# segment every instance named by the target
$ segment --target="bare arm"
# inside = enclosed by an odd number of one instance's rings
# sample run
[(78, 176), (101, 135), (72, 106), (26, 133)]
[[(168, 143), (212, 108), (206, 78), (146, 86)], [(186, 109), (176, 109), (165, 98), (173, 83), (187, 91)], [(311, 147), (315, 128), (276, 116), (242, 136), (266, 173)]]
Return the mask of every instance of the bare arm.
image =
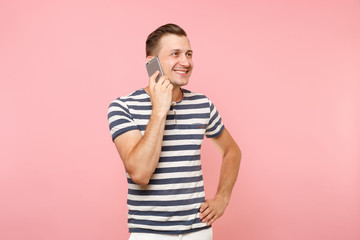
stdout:
[(224, 129), (220, 136), (216, 138), (212, 139), (213, 141), (220, 151), (222, 155), (222, 161), (220, 177), (218, 188), (216, 195), (214, 199), (207, 200), (201, 205), (200, 212), (200, 219), (210, 225), (217, 219), (222, 216), (230, 200), (232, 190), (237, 178), (240, 164), (241, 156), (241, 152), (239, 148), (234, 140), (228, 131)]
[(136, 183), (144, 185), (148, 184), (151, 177), (157, 166), (160, 155), (166, 119), (167, 114), (170, 108), (172, 97), (172, 91), (173, 87), (170, 83), (166, 76), (162, 76), (156, 84), (155, 81), (155, 77), (157, 76), (158, 72), (149, 78), (149, 88), (152, 105), (152, 113), (145, 131), (144, 136), (142, 136), (141, 132), (137, 130), (133, 130), (125, 133), (117, 137), (114, 141), (117, 149), (124, 164), (126, 170), (132, 180)]

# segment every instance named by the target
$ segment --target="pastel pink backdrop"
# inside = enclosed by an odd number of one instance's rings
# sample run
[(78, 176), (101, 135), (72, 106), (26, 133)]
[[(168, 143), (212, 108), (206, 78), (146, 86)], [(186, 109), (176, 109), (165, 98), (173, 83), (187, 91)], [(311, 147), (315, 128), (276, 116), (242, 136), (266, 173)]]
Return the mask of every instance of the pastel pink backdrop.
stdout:
[[(126, 182), (123, 166), (111, 141), (107, 123), (107, 107), (112, 100), (147, 85), (144, 43), (148, 34), (158, 26), (170, 22), (179, 24), (188, 32), (194, 52), (195, 68), (188, 89), (207, 94), (219, 109), (225, 124), (237, 141), (243, 152), (240, 174), (228, 209), (224, 216), (214, 224), (215, 239), (273, 240), (304, 239), (360, 240), (360, 150), (360, 2), (355, 0), (337, 1), (267, 1), (263, 0), (247, 1), (131, 1), (4, 1), (0, 1), (0, 107), (1, 111), (0, 170), (0, 239), (26, 240), (95, 239), (127, 239), (126, 214)], [(203, 164), (207, 196), (212, 197), (216, 191), (221, 160), (214, 146), (207, 139), (203, 148)]]

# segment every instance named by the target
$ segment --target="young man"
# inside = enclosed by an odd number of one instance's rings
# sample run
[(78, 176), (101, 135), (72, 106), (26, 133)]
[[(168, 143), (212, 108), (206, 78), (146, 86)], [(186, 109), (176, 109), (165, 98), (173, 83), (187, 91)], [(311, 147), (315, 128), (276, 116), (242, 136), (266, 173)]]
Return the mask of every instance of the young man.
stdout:
[[(157, 72), (149, 78), (149, 84), (146, 88), (138, 90), (129, 95), (116, 99), (110, 104), (108, 116), (112, 137), (127, 172), (128, 186), (128, 226), (131, 233), (130, 239), (162, 240), (181, 239), (211, 240), (212, 236), (211, 224), (217, 219), (222, 216), (229, 202), (231, 193), (238, 174), (241, 156), (240, 149), (222, 123), (220, 116), (211, 101), (205, 95), (193, 93), (182, 88), (188, 83), (193, 68), (192, 53), (190, 43), (184, 30), (175, 24), (168, 24), (160, 27), (149, 35), (146, 42), (146, 58), (148, 62), (157, 55), (159, 59), (164, 73), (156, 83)], [(200, 157), (200, 150), (204, 135), (211, 139), (219, 149), (222, 155), (222, 163), (220, 179), (217, 193), (214, 199), (205, 199)]]

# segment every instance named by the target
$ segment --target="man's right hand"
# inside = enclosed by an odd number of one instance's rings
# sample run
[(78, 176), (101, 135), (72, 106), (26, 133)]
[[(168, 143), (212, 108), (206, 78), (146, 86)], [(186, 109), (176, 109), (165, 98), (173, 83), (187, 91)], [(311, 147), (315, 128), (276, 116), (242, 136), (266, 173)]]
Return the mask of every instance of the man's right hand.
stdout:
[(143, 136), (139, 130), (132, 130), (118, 136), (114, 141), (118, 151), (124, 164), (126, 170), (133, 182), (143, 185), (149, 184), (148, 183), (157, 166), (160, 156), (164, 131), (165, 127), (166, 117), (172, 101), (172, 94), (173, 86), (166, 76), (161, 76), (158, 82), (156, 84), (155, 79), (160, 72), (155, 72), (149, 79), (149, 92), (153, 110), (144, 134)]
[(159, 73), (159, 71), (156, 71), (149, 79), (149, 89), (150, 97), (152, 105), (153, 114), (155, 114), (162, 117), (166, 116), (170, 108), (170, 107), (172, 100), (172, 94), (173, 86), (167, 76), (161, 76), (158, 81), (159, 82), (155, 82), (155, 80)]

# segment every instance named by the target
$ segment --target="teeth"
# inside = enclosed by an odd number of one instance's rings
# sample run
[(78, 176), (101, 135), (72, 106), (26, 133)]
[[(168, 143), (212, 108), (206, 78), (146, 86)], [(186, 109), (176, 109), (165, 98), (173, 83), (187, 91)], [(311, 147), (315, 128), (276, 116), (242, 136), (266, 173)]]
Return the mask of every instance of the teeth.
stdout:
[(174, 70), (177, 72), (182, 73), (186, 73), (187, 71)]

